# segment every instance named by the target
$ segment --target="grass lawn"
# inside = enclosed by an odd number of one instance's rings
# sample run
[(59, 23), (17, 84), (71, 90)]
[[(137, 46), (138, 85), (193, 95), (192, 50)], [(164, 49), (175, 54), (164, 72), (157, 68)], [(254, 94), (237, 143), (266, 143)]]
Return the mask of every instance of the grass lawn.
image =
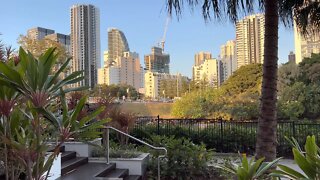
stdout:
[(171, 113), (172, 103), (153, 103), (155, 102), (147, 103), (135, 103), (127, 102), (121, 104), (120, 107), (122, 111), (133, 113), (139, 116), (155, 116), (160, 115), (161, 118), (172, 118)]

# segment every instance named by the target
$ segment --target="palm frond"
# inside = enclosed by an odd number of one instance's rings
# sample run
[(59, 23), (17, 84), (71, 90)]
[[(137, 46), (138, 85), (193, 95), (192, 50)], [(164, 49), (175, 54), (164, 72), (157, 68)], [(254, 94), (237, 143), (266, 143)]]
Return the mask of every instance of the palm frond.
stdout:
[(238, 18), (242, 15), (246, 15), (246, 14), (254, 12), (256, 4), (258, 5), (261, 10), (263, 8), (264, 0), (257, 0), (259, 1), (251, 0), (201, 0), (203, 1), (197, 0), (167, 0), (167, 4), (166, 2), (168, 14), (172, 15), (174, 11), (178, 18), (180, 17), (183, 9), (186, 4), (193, 10), (196, 6), (201, 6), (202, 11), (202, 15), (206, 21), (211, 20), (212, 16), (212, 14), (214, 18), (219, 20), (225, 17), (230, 19), (233, 22), (237, 22)]

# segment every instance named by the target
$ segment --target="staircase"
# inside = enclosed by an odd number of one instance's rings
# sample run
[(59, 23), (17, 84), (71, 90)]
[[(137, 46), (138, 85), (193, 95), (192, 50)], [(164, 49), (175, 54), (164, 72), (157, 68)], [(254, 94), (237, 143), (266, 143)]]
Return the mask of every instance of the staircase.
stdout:
[(104, 163), (88, 163), (88, 157), (77, 157), (75, 152), (71, 151), (67, 151), (63, 148), (61, 148), (61, 175), (60, 180), (116, 180), (142, 180), (142, 177), (138, 175), (129, 175), (129, 169), (117, 169), (116, 164), (112, 163), (108, 164)]

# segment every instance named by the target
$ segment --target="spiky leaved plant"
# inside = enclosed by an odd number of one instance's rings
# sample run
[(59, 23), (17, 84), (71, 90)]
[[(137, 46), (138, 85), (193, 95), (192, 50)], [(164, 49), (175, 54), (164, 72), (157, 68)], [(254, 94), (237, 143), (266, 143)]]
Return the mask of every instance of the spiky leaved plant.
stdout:
[[(0, 85), (6, 88), (0, 88), (3, 91), (7, 89), (5, 93), (1, 93), (0, 100), (6, 108), (2, 109), (1, 114), (0, 135), (2, 140), (2, 144), (9, 150), (5, 152), (6, 156), (11, 155), (23, 168), (28, 179), (47, 179), (54, 158), (58, 155), (61, 144), (65, 141), (72, 137), (84, 137), (86, 136), (95, 137), (100, 133), (95, 130), (100, 127), (107, 121), (93, 122), (92, 119), (103, 110), (100, 109), (84, 118), (79, 121), (75, 120), (78, 116), (84, 105), (85, 100), (81, 100), (74, 110), (70, 111), (66, 107), (64, 99), (64, 93), (85, 89), (85, 87), (69, 88), (66, 86), (83, 80), (82, 72), (74, 72), (62, 79), (58, 76), (67, 66), (70, 60), (69, 58), (58, 70), (54, 71), (53, 68), (57, 59), (57, 55), (54, 48), (49, 49), (37, 59), (30, 53), (25, 52), (22, 48), (20, 48), (18, 61), (11, 61), (14, 63), (8, 63), (0, 62)], [(54, 145), (54, 151), (51, 155), (47, 155), (48, 146), (47, 141), (57, 141)], [(4, 120), (9, 113), (11, 113), (9, 122)], [(62, 99), (63, 104), (58, 103), (57, 99)], [(56, 107), (63, 106), (62, 110)], [(7, 165), (5, 169), (10, 169)], [(9, 178), (8, 172), (6, 177)]]

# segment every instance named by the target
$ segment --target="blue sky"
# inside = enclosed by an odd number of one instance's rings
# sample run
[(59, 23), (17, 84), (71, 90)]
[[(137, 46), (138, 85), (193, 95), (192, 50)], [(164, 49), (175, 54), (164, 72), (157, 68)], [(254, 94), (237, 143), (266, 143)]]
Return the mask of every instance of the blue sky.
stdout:
[[(144, 67), (143, 56), (150, 53), (151, 47), (157, 44), (161, 39), (163, 34), (166, 18), (165, 0), (159, 0), (83, 0), (7, 0), (1, 2), (0, 10), (1, 20), (0, 27), (1, 39), (6, 43), (18, 48), (17, 39), (20, 34), (26, 34), (27, 29), (38, 26), (55, 30), (57, 32), (66, 34), (70, 34), (70, 7), (74, 4), (89, 3), (94, 5), (100, 9), (101, 52), (107, 49), (107, 28), (114, 27), (123, 31), (127, 38), (131, 51), (139, 52), (140, 58), (140, 62)], [(179, 22), (174, 15), (168, 27), (165, 47), (165, 51), (169, 53), (171, 57), (170, 69), (172, 74), (179, 72), (190, 77), (192, 73), (192, 66), (194, 62), (194, 54), (200, 51), (208, 51), (212, 53), (214, 58), (219, 56), (220, 46), (228, 40), (235, 39), (235, 26), (230, 22), (219, 22), (214, 20), (208, 23), (205, 23), (199, 11), (191, 12), (186, 8)], [(294, 50), (294, 37), (292, 29), (286, 29), (281, 25), (279, 35), (279, 59), (280, 63), (286, 62), (289, 51)]]

